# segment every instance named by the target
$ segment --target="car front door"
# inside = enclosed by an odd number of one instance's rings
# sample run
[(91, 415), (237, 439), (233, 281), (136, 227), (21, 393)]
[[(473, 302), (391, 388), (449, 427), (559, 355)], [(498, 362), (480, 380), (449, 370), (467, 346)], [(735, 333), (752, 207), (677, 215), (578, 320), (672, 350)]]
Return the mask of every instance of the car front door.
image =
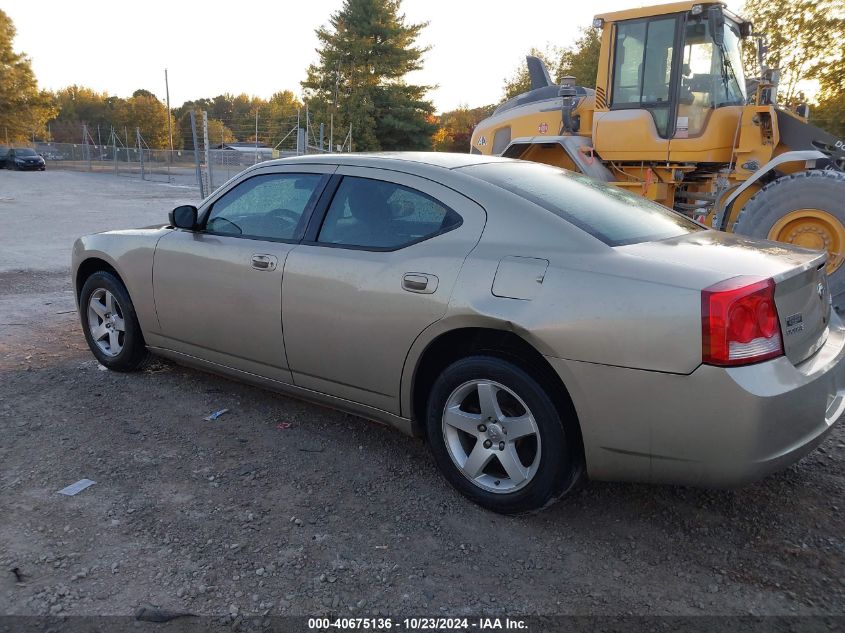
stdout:
[(416, 176), (379, 169), (340, 166), (330, 186), (336, 188), (318, 226), (313, 221), (305, 241), (288, 255), (283, 283), (283, 322), (288, 360), (296, 385), (398, 414), (401, 374), (406, 356), (417, 335), (444, 315), (452, 290), (464, 260), (480, 239), (487, 215), (479, 205), (451, 189)]
[(205, 206), (200, 215), (199, 228), (193, 231), (177, 229), (161, 238), (155, 252), (153, 278), (156, 308), (162, 340), (151, 343), (188, 355), (283, 382), (291, 382), (285, 351), (281, 325), (282, 277), (287, 257), (303, 235), (309, 218), (334, 166), (292, 166), (259, 171), (244, 178)]

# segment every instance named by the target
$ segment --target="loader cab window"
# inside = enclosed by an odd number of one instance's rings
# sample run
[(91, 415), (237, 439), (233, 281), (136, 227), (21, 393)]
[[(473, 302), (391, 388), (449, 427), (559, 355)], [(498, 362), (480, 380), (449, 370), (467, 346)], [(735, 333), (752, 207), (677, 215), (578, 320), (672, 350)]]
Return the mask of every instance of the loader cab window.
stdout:
[(659, 136), (668, 137), (672, 110), (671, 89), (675, 36), (678, 20), (677, 15), (652, 19), (623, 21), (617, 24), (614, 54), (611, 109), (646, 109), (652, 114)]
[(684, 30), (684, 46), (682, 52), (678, 115), (679, 121), (679, 132), (683, 132), (686, 122), (689, 136), (697, 136), (702, 132), (708, 115), (711, 110), (720, 106), (744, 104), (746, 100), (745, 85), (740, 49), (740, 34), (738, 26), (727, 18), (723, 26), (723, 41), (721, 45), (717, 44), (705, 15), (689, 17)]

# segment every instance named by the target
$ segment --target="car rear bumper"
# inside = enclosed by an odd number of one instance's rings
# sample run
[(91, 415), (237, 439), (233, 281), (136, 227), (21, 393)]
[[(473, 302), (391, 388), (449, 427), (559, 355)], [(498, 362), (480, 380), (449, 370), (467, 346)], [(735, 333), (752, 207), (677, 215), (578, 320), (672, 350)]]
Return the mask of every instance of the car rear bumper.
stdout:
[(746, 367), (724, 368), (702, 365), (689, 375), (660, 373), (548, 358), (571, 392), (581, 425), (589, 477), (604, 480), (631, 480), (714, 487), (736, 487), (790, 466), (818, 446), (845, 410), (845, 329), (835, 316), (827, 343), (810, 359), (795, 367), (784, 357)]

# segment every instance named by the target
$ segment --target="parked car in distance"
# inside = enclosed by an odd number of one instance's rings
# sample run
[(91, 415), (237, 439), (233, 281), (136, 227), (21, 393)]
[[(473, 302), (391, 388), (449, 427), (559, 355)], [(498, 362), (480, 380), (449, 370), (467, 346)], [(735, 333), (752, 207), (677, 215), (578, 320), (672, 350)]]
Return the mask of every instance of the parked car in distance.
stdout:
[(6, 159), (9, 151), (9, 147), (4, 145), (0, 145), (0, 169), (5, 168)]
[(5, 163), (6, 169), (19, 170), (38, 170), (42, 171), (46, 170), (46, 161), (31, 148), (13, 148), (8, 151)]
[(724, 487), (741, 485), (793, 464), (821, 442), (845, 409), (845, 329), (830, 305), (824, 253), (712, 231), (654, 203), (580, 175), (536, 163), (470, 155), (404, 153), (306, 156), (261, 163), (243, 172), (200, 204), (173, 209), (168, 225), (85, 236), (74, 244), (72, 272), (84, 335), (96, 359), (113, 371), (139, 369), (150, 353), (361, 415), (426, 438), (445, 478), (468, 498), (496, 512), (519, 513), (544, 508), (587, 478)]

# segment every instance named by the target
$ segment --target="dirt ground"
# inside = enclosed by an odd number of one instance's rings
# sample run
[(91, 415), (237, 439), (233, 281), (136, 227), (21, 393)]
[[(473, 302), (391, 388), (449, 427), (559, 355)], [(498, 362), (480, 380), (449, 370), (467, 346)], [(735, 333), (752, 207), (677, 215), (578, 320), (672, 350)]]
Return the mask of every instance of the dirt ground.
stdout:
[[(170, 207), (195, 197), (192, 191), (104, 175), (64, 172), (0, 173), (0, 614), (131, 614), (142, 602), (199, 614), (391, 615), (530, 614), (635, 614), (658, 615), (749, 614), (845, 614), (845, 429), (841, 424), (817, 451), (787, 471), (735, 492), (597, 482), (541, 514), (518, 518), (500, 517), (472, 505), (452, 490), (438, 474), (423, 443), (361, 419), (161, 361), (136, 375), (103, 371), (88, 352), (74, 312), (68, 270), (71, 240), (83, 232), (163, 221)], [(73, 498), (56, 492), (83, 477), (97, 482)], [(202, 419), (222, 407), (231, 410), (215, 422)]]

